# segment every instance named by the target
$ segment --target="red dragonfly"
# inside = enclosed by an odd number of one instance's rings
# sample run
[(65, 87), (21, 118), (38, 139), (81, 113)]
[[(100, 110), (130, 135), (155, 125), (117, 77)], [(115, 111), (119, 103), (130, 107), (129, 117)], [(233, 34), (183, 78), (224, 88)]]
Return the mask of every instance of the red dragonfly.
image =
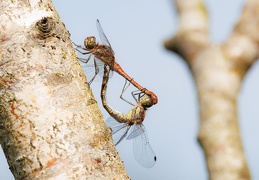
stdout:
[(93, 54), (94, 58), (95, 74), (94, 76), (89, 82), (90, 85), (96, 76), (96, 75), (102, 70), (98, 68), (98, 63), (99, 65), (98, 59), (109, 66), (111, 70), (116, 72), (122, 76), (137, 88), (144, 93), (148, 95), (152, 98), (153, 103), (151, 104), (157, 104), (158, 100), (157, 96), (151, 91), (143, 87), (139, 84), (124, 71), (121, 67), (115, 60), (114, 52), (104, 32), (98, 19), (97, 18), (96, 24), (99, 35), (103, 44), (98, 44), (96, 41), (96, 37), (92, 36), (85, 38), (84, 43), (84, 47), (75, 44), (75, 46), (82, 49), (86, 51), (87, 52), (82, 52), (77, 49), (76, 50), (83, 54), (89, 54), (89, 55), (88, 59), (78, 58), (85, 63), (87, 63), (91, 58)]
[[(148, 108), (152, 106), (152, 99), (146, 94), (142, 96), (143, 92), (137, 93), (138, 97), (137, 100), (133, 92), (132, 94), (137, 103), (136, 105), (133, 104), (127, 101), (125, 101), (129, 103), (134, 107), (126, 114), (121, 113), (115, 110), (107, 104), (106, 94), (110, 68), (106, 64), (104, 67), (104, 72), (101, 93), (101, 97), (103, 106), (111, 116), (106, 122), (108, 126), (112, 129), (112, 134), (115, 145), (119, 144), (122, 140), (126, 138), (128, 140), (133, 139), (133, 144), (134, 156), (138, 163), (144, 167), (149, 168), (154, 167), (156, 160), (156, 156), (153, 150), (150, 145), (145, 127), (144, 127), (143, 123), (145, 116), (145, 112)], [(124, 100), (122, 96), (128, 86), (126, 86), (127, 80), (125, 84), (120, 97)]]

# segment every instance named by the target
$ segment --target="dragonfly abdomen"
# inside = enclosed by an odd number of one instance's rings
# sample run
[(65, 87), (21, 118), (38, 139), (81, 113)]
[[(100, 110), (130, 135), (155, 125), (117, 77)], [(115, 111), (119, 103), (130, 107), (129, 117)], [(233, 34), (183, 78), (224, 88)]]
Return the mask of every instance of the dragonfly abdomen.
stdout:
[(118, 63), (114, 62), (114, 64), (112, 70), (114, 70), (115, 71), (126, 79), (137, 88), (144, 93), (148, 95), (152, 98), (153, 103), (154, 104), (152, 105), (157, 104), (158, 100), (157, 96), (151, 91), (145, 88), (144, 88), (132, 78), (124, 71)]
[(110, 69), (108, 65), (104, 65), (104, 72), (102, 84), (101, 93), (101, 97), (103, 106), (110, 115), (111, 116), (119, 122), (122, 123), (127, 123), (127, 117), (122, 113), (118, 112), (112, 108), (108, 105), (106, 97), (107, 87), (109, 76)]

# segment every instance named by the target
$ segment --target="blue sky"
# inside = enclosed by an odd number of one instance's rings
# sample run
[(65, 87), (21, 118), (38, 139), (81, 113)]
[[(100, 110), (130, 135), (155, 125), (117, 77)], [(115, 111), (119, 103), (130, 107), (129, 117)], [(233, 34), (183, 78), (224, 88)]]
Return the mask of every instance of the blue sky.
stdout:
[[(70, 33), (72, 41), (82, 45), (85, 37), (93, 35), (99, 38), (96, 28), (96, 19), (99, 19), (106, 34), (115, 52), (117, 62), (121, 65), (126, 72), (142, 85), (156, 93), (159, 98), (159, 103), (148, 110), (144, 123), (148, 133), (150, 143), (157, 156), (157, 164), (151, 169), (142, 168), (134, 159), (132, 141), (123, 141), (117, 147), (128, 173), (133, 180), (143, 180), (172, 179), (187, 180), (191, 179), (204, 180), (208, 178), (204, 156), (196, 138), (199, 124), (197, 98), (194, 81), (186, 64), (176, 55), (163, 49), (163, 41), (170, 37), (177, 31), (178, 23), (177, 15), (171, 0), (157, 1), (153, 0), (103, 1), (99, 0), (91, 1), (61, 1), (53, 0), (55, 7)], [(259, 137), (259, 84), (258, 80), (259, 74), (258, 61), (245, 78), (240, 92), (239, 103), (239, 120), (247, 159), (253, 179), (259, 179), (259, 155), (259, 144), (255, 137)], [(205, 0), (210, 16), (211, 39), (215, 42), (220, 42), (227, 38), (235, 22), (238, 18), (244, 2), (240, 0), (219, 1)], [(131, 107), (119, 99), (120, 92), (125, 80), (115, 73), (109, 82), (108, 91), (108, 102), (119, 111), (126, 113)], [(5, 158), (0, 153), (0, 179), (12, 180), (13, 178), (9, 171)], [(100, 97), (101, 82), (94, 82), (91, 86), (105, 119), (109, 117), (108, 113), (102, 108)], [(131, 95), (128, 90), (128, 99)]]

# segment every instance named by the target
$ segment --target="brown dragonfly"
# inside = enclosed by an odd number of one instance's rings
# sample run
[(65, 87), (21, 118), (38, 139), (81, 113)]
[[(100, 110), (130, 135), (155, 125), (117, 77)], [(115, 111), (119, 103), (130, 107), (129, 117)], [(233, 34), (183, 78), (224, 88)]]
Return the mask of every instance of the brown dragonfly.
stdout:
[[(101, 41), (104, 44), (98, 44), (96, 41), (96, 37), (92, 36), (85, 38), (84, 43), (84, 47), (74, 44), (76, 47), (84, 50), (87, 52), (81, 52), (79, 49), (75, 49), (82, 54), (89, 54), (88, 58), (87, 59), (79, 58), (82, 62), (87, 63), (91, 58), (93, 54), (94, 57), (95, 76), (89, 81), (89, 85), (93, 81), (97, 74), (102, 70), (103, 66), (98, 67), (98, 65), (100, 65), (103, 63), (108, 65), (109, 66), (111, 70), (116, 72), (122, 76), (142, 92), (148, 95), (152, 98), (153, 103), (151, 104), (157, 104), (158, 100), (157, 96), (151, 91), (143, 87), (127, 74), (115, 60), (115, 57), (114, 52), (104, 32), (98, 19), (97, 18), (96, 24), (97, 28)], [(102, 62), (101, 64), (100, 61)]]
[[(133, 144), (134, 156), (137, 162), (144, 167), (149, 168), (154, 167), (156, 160), (156, 156), (150, 144), (148, 139), (147, 132), (143, 124), (144, 119), (147, 108), (151, 107), (153, 102), (151, 98), (147, 95), (142, 92), (136, 94), (133, 92), (132, 94), (137, 103), (136, 105), (127, 101), (125, 101), (129, 103), (134, 107), (126, 114), (121, 113), (115, 110), (107, 104), (106, 94), (110, 68), (106, 64), (104, 67), (104, 72), (102, 84), (101, 97), (103, 106), (111, 116), (106, 122), (108, 126), (112, 129), (112, 134), (115, 145), (119, 144), (122, 140), (126, 138), (128, 140), (133, 139)], [(126, 81), (120, 96), (123, 100), (122, 96), (128, 86), (126, 86), (127, 80)], [(138, 94), (138, 98), (134, 97)]]

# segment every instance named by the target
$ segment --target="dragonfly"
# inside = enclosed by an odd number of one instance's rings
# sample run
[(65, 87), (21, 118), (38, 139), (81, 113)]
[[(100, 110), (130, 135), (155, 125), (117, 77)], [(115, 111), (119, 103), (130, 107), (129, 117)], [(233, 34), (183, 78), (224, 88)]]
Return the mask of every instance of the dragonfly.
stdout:
[[(92, 36), (85, 38), (84, 43), (84, 47), (77, 45), (73, 43), (77, 48), (75, 49), (83, 55), (88, 54), (89, 54), (88, 58), (87, 59), (79, 58), (82, 62), (86, 63), (90, 60), (92, 56), (94, 56), (94, 60), (95, 74), (91, 80), (89, 81), (89, 85), (94, 80), (96, 76), (103, 68), (103, 67), (102, 63), (107, 64), (110, 68), (111, 70), (116, 72), (122, 76), (142, 92), (148, 95), (152, 98), (153, 103), (151, 104), (157, 104), (158, 100), (157, 96), (151, 91), (143, 87), (127, 74), (115, 60), (115, 54), (109, 41), (104, 32), (98, 19), (97, 18), (96, 24), (97, 28), (102, 44), (97, 43), (96, 38)], [(78, 48), (82, 49), (83, 50), (87, 52), (81, 52)]]
[[(118, 145), (122, 140), (126, 138), (128, 140), (133, 139), (133, 148), (134, 156), (137, 162), (144, 167), (149, 168), (153, 167), (157, 159), (155, 154), (150, 144), (148, 139), (147, 132), (143, 124), (144, 119), (147, 108), (151, 107), (153, 102), (151, 98), (147, 95), (142, 93), (137, 93), (132, 92), (132, 94), (137, 103), (136, 105), (127, 101), (125, 101), (129, 103), (134, 107), (126, 114), (121, 113), (115, 110), (110, 106), (108, 105), (106, 97), (107, 86), (109, 77), (109, 73), (110, 69), (106, 64), (104, 67), (104, 72), (102, 84), (101, 97), (103, 106), (107, 111), (111, 117), (107, 119), (106, 123), (112, 130), (112, 134), (115, 145)], [(128, 86), (126, 86), (127, 80), (126, 81), (120, 96), (123, 100), (122, 96)], [(136, 93), (138, 95), (138, 98), (135, 97)]]

